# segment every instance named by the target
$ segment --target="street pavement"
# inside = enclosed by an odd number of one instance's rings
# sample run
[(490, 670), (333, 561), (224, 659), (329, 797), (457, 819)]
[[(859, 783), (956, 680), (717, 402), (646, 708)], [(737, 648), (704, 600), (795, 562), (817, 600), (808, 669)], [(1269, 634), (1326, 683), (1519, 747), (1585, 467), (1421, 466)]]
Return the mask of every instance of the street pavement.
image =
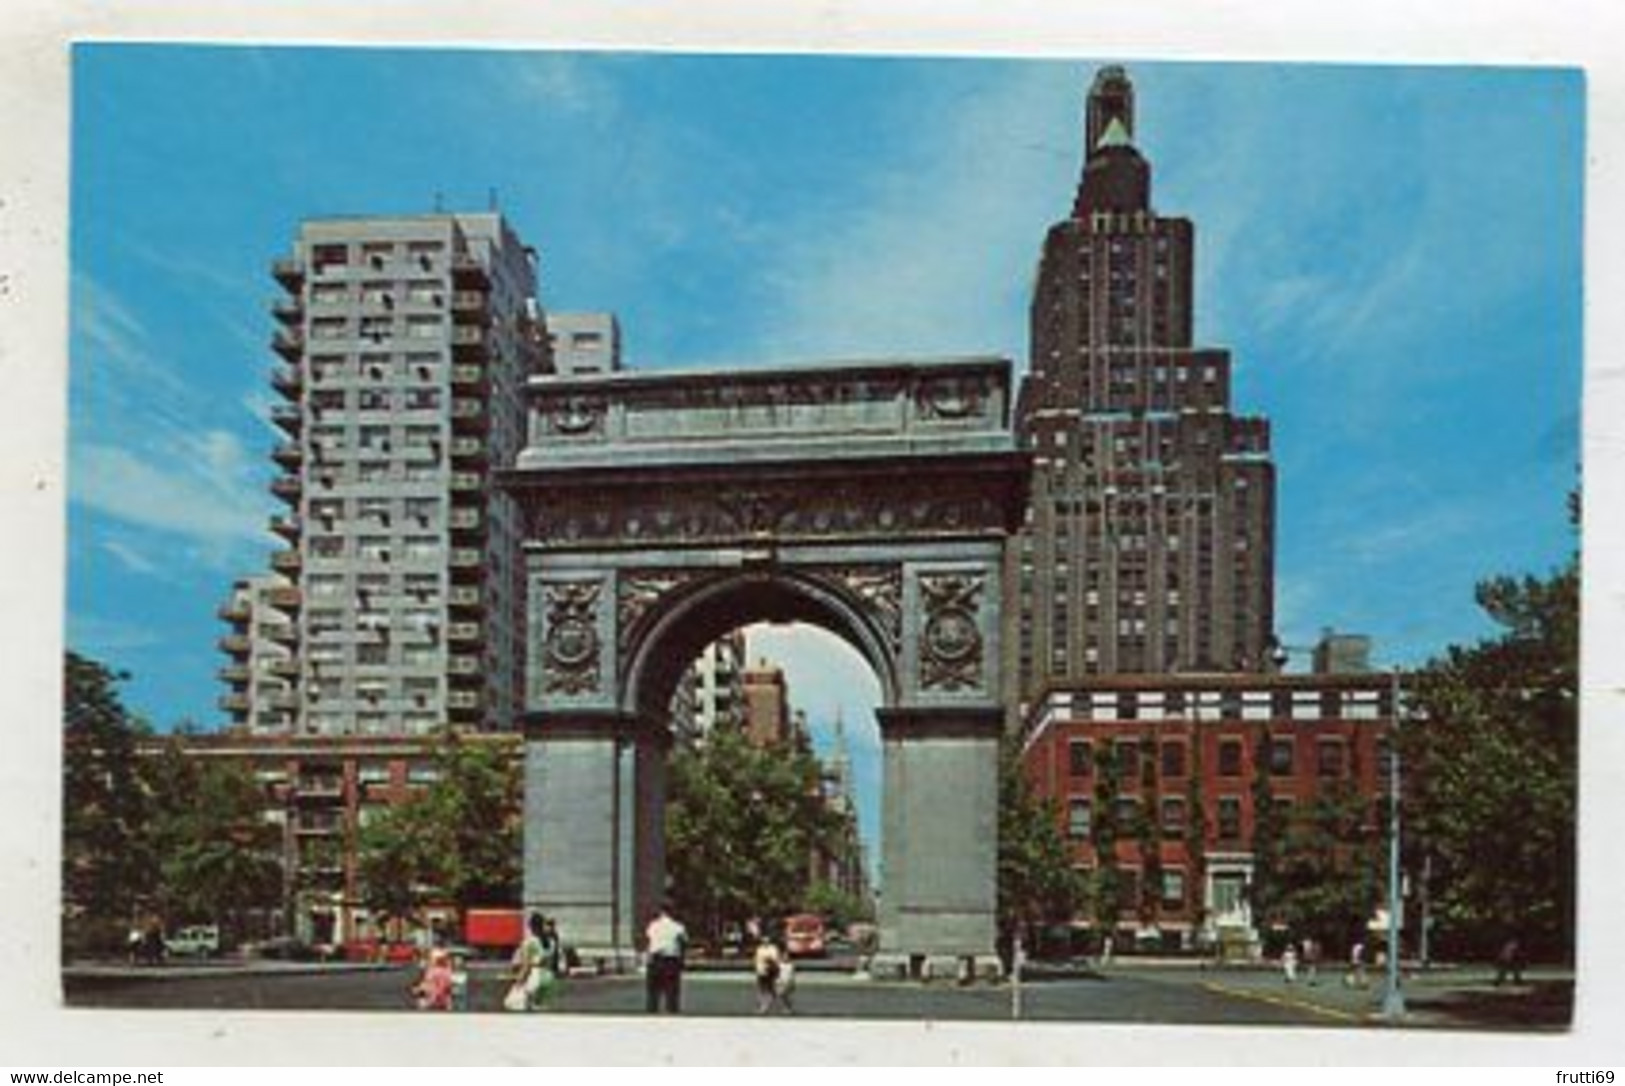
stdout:
[[(1366, 988), (1347, 987), (1337, 975), (1324, 975), (1318, 985), (1286, 984), (1278, 971), (1259, 969), (1206, 970), (1185, 963), (1163, 966), (1135, 963), (1035, 980), (1022, 985), (1020, 999), (1022, 1020), (1191, 1025), (1227, 1024), (1348, 1028), (1380, 1024), (1380, 977)], [(416, 974), (406, 967), (263, 964), (136, 968), (69, 969), (64, 976), (65, 1001), (71, 1006), (124, 1008), (409, 1011), (408, 988)], [(1010, 985), (863, 981), (846, 972), (801, 970), (794, 998), (795, 1014), (805, 1017), (910, 1020), (1011, 1020), (1015, 996)], [(1513, 1030), (1561, 1028), (1567, 1024), (1572, 1000), (1572, 976), (1532, 974), (1525, 985), (1495, 988), (1488, 972), (1452, 971), (1409, 978), (1407, 1026)], [(574, 978), (564, 983), (550, 1014), (642, 1015), (645, 996), (640, 976)], [(730, 1018), (755, 1014), (754, 981), (743, 971), (692, 970), (684, 977), (683, 1013)], [(502, 965), (481, 962), (472, 970), (471, 1011), (499, 1013), (504, 983)]]

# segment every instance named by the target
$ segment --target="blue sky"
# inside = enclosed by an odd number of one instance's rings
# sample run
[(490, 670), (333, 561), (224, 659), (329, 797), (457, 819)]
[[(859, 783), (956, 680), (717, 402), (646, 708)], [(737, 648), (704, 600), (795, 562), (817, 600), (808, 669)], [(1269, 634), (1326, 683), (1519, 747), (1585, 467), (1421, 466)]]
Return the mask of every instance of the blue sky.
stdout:
[[(868, 355), (1000, 352), (1023, 364), (1026, 303), (1045, 227), (1068, 211), (1081, 160), (1081, 99), (1096, 63), (95, 45), (76, 48), (73, 77), (68, 645), (132, 671), (128, 700), (157, 723), (219, 723), (215, 610), (233, 578), (261, 569), (272, 546), (268, 409), (270, 259), (286, 252), (299, 219), (315, 215), (485, 208), (491, 196), (541, 254), (545, 307), (616, 311), (632, 368), (779, 362)], [(1487, 631), (1472, 601), (1472, 583), (1489, 573), (1549, 570), (1573, 547), (1562, 504), (1579, 461), (1583, 84), (1577, 72), (1543, 69), (1149, 64), (1126, 58), (1138, 92), (1138, 142), (1155, 167), (1154, 206), (1197, 224), (1197, 340), (1235, 352), (1237, 409), (1271, 417), (1279, 475), (1278, 626), (1288, 644), (1309, 644), (1324, 625), (1372, 635), (1379, 663), (1410, 663)], [(861, 759), (873, 767), (872, 693), (849, 678), (856, 658), (802, 640), (783, 647), (797, 698), (820, 724), (841, 704)]]

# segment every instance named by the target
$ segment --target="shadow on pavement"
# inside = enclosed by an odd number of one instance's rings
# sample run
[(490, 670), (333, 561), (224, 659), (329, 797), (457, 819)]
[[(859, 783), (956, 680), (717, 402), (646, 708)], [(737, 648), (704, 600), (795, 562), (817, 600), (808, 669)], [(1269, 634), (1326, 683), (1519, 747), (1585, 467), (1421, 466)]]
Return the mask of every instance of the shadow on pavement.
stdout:
[(1406, 998), (1410, 1009), (1449, 1019), (1452, 1025), (1470, 1029), (1474, 1028), (1567, 1029), (1572, 1023), (1574, 986), (1571, 980), (1537, 981), (1521, 987), (1498, 988), (1484, 987), (1451, 989), (1435, 993), (1414, 992)]

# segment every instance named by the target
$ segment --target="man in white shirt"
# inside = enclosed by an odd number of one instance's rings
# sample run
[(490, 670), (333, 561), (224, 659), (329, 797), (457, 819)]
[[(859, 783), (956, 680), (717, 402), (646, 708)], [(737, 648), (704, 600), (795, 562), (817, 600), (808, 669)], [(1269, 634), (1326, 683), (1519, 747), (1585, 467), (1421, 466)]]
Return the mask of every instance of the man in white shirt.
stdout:
[(688, 939), (685, 927), (670, 915), (670, 906), (662, 905), (657, 914), (647, 927), (646, 1006), (648, 1013), (656, 1013), (662, 1003), (670, 1013), (680, 1013), (681, 978), (683, 958)]

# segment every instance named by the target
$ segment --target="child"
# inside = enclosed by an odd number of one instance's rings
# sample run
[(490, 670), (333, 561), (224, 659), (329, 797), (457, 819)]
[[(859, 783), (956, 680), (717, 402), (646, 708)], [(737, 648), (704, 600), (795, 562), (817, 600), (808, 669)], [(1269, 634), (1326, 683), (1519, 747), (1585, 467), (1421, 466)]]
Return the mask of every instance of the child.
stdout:
[(447, 953), (442, 948), (430, 951), (428, 964), (422, 976), (412, 990), (417, 1000), (417, 1009), (443, 1011), (451, 1009), (452, 987), (452, 970)]

